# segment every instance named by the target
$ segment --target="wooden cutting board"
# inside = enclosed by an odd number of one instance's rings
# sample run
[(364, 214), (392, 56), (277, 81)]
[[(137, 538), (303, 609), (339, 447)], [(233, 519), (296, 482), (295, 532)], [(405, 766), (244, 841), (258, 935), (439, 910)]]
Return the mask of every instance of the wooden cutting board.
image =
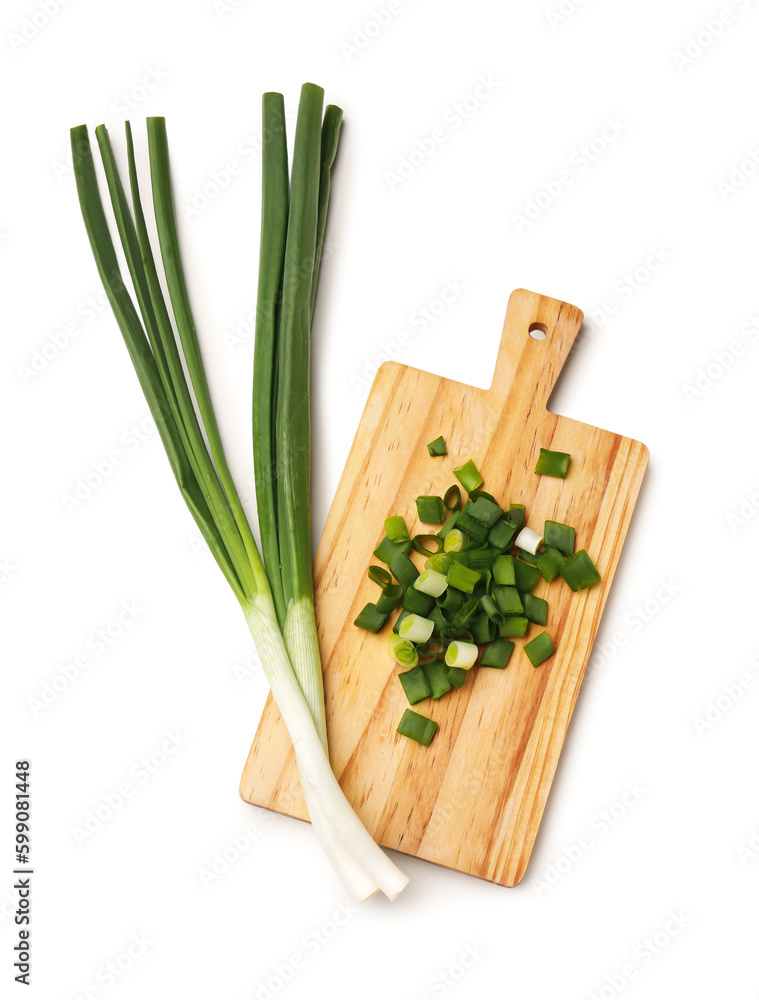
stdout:
[[(546, 403), (581, 324), (582, 312), (568, 303), (518, 289), (510, 296), (492, 388), (478, 389), (393, 362), (384, 363), (376, 375), (315, 558), (316, 612), (324, 671), (329, 743), (332, 765), (344, 791), (372, 835), (381, 845), (510, 887), (523, 877), (648, 459), (647, 447), (636, 441), (546, 411)], [(376, 637), (352, 625), (361, 608), (380, 593), (366, 575), (387, 516), (402, 513), (411, 533), (435, 530), (418, 524), (415, 505), (417, 495), (441, 495), (456, 480), (451, 470), (471, 457), (485, 479), (484, 487), (502, 503), (525, 503), (528, 523), (540, 531), (546, 517), (576, 526), (577, 549), (586, 548), (602, 574), (601, 584), (573, 594), (559, 576), (549, 584), (541, 580), (533, 593), (550, 601), (547, 627), (558, 652), (534, 669), (518, 640), (507, 670), (474, 668), (463, 687), (434, 702), (427, 700), (414, 707), (440, 724), (428, 749), (394, 732), (408, 703), (385, 645), (390, 624)], [(290, 741), (275, 704), (269, 696), (244, 770), (240, 794), (248, 802), (307, 820)], [(534, 468), (540, 447), (571, 453), (571, 468), (565, 480), (535, 475)], [(443, 434), (449, 456), (430, 458), (425, 444)], [(527, 639), (543, 630), (533, 624)]]

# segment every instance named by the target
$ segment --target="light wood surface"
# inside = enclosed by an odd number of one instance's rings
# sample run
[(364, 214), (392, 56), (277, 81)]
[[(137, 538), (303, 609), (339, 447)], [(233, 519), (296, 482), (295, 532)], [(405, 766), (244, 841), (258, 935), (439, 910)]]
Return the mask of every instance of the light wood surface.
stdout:
[[(583, 314), (573, 305), (518, 289), (510, 296), (492, 388), (481, 390), (392, 362), (383, 365), (376, 376), (315, 558), (316, 612), (324, 671), (331, 763), (347, 796), (376, 840), (385, 846), (511, 887), (523, 877), (648, 459), (647, 448), (638, 442), (546, 411), (546, 403), (581, 324)], [(502, 503), (525, 503), (528, 524), (540, 531), (547, 517), (577, 528), (577, 549), (586, 548), (603, 576), (601, 585), (573, 594), (559, 576), (549, 584), (541, 580), (533, 593), (550, 601), (547, 627), (558, 652), (534, 669), (518, 640), (507, 670), (474, 668), (463, 687), (434, 702), (427, 700), (414, 707), (439, 722), (439, 730), (427, 749), (394, 732), (408, 703), (385, 645), (390, 624), (376, 637), (352, 625), (360, 609), (380, 593), (366, 575), (387, 516), (402, 513), (411, 532), (432, 531), (416, 520), (415, 496), (442, 493), (456, 480), (451, 470), (471, 457), (485, 479), (484, 487)], [(289, 739), (276, 707), (269, 696), (243, 773), (240, 793), (246, 801), (306, 820), (307, 816)], [(533, 473), (540, 447), (571, 453), (571, 468), (565, 481)], [(425, 444), (443, 434), (449, 456), (430, 459)], [(533, 323), (543, 324), (548, 336), (540, 342), (527, 334)], [(527, 640), (543, 630), (532, 625)]]

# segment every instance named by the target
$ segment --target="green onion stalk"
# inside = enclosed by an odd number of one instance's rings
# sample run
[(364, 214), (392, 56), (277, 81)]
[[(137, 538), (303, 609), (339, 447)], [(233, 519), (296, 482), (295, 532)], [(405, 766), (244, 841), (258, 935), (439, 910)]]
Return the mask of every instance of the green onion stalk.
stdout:
[(380, 890), (394, 899), (409, 881), (371, 838), (342, 792), (329, 763), (322, 675), (314, 613), (310, 511), (310, 337), (327, 215), (332, 165), (337, 151), (342, 111), (329, 105), (322, 118), (323, 90), (306, 83), (301, 92), (291, 174), (288, 169), (283, 95), (263, 95), (263, 199), (253, 389), (253, 449), (261, 548), (259, 552), (227, 461), (208, 386), (181, 259), (170, 175), (165, 119), (147, 118), (152, 204), (168, 298), (164, 296), (142, 204), (130, 125), (126, 124), (128, 195), (118, 170), (107, 129), (101, 124), (95, 133), (119, 239), (131, 280), (131, 293), (124, 282), (100, 194), (91, 144), (86, 126), (71, 129), (73, 161), (80, 207), (98, 271), (181, 493), (212, 554), (242, 608), (272, 692), (293, 743), (303, 792), (313, 827), (329, 859), (353, 896), (360, 901)]

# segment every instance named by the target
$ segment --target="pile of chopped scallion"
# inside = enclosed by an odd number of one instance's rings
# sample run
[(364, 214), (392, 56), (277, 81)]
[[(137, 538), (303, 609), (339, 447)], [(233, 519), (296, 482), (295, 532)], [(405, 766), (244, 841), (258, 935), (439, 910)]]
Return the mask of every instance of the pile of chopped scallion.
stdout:
[[(353, 624), (377, 634), (399, 607), (386, 650), (403, 670), (397, 675), (411, 706), (430, 698), (435, 700), (464, 685), (471, 667), (505, 669), (512, 655), (516, 638), (525, 638), (532, 625), (548, 626), (548, 601), (531, 593), (541, 578), (550, 582), (559, 575), (574, 592), (597, 584), (601, 578), (586, 550), (575, 551), (575, 527), (547, 519), (539, 532), (526, 524), (525, 506), (516, 502), (502, 508), (495, 497), (480, 488), (485, 481), (471, 460), (452, 470), (462, 486), (452, 485), (443, 496), (421, 496), (416, 499), (417, 517), (422, 523), (442, 526), (437, 533), (409, 535), (403, 515), (393, 515), (385, 520), (385, 534), (373, 555), (389, 567), (371, 566), (368, 577), (382, 588), (378, 600), (365, 606)], [(437, 722), (407, 708), (396, 732), (428, 747), (438, 727)], [(541, 449), (535, 473), (565, 478), (570, 462), (569, 454)], [(522, 646), (533, 667), (539, 666), (556, 651), (548, 631), (541, 631)], [(445, 443), (441, 436), (426, 447), (432, 457), (447, 455)], [(426, 556), (422, 572), (409, 555), (412, 550)], [(469, 496), (462, 504), (461, 487)]]
[(147, 118), (152, 203), (168, 297), (164, 296), (142, 203), (130, 126), (126, 124), (128, 183), (123, 185), (105, 125), (95, 129), (105, 180), (132, 290), (124, 282), (103, 204), (86, 125), (71, 129), (73, 163), (80, 206), (96, 265), (182, 496), (244, 613), (273, 696), (293, 743), (302, 789), (312, 825), (328, 857), (354, 897), (361, 901), (380, 889), (393, 900), (409, 881), (373, 840), (346, 799), (329, 764), (322, 673), (314, 618), (310, 510), (310, 337), (330, 191), (331, 170), (337, 149), (343, 111), (333, 105), (324, 109), (322, 88), (310, 83), (302, 87), (295, 134), (292, 167), (289, 171), (283, 95), (269, 92), (263, 96), (263, 195), (253, 385), (253, 455), (262, 556), (258, 549), (227, 462), (210, 394), (181, 260), (170, 175), (165, 119)]

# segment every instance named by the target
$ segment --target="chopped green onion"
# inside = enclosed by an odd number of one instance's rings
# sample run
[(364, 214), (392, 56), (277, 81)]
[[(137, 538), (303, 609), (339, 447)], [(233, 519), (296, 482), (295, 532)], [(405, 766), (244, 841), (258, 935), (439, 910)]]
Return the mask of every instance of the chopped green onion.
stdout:
[[(413, 537), (412, 543), (414, 550), (426, 555), (434, 555), (443, 551), (444, 542), (438, 534), (418, 534)], [(425, 543), (430, 543), (432, 547), (428, 548)]]
[(503, 615), (521, 615), (524, 609), (520, 594), (516, 586), (502, 586), (498, 585), (494, 587), (494, 596), (500, 610)]
[(504, 514), (503, 509), (496, 503), (485, 496), (480, 495), (472, 504), (469, 514), (472, 517), (491, 528)]
[(448, 583), (445, 575), (434, 570), (426, 570), (413, 582), (413, 588), (433, 598), (441, 596), (448, 586)]
[(380, 598), (377, 600), (376, 605), (378, 611), (388, 617), (396, 608), (401, 600), (404, 591), (402, 586), (390, 583), (382, 591)]
[(530, 622), (540, 625), (545, 626), (547, 622), (548, 605), (546, 601), (529, 593), (522, 594), (522, 600), (524, 607), (524, 614)]
[(391, 574), (386, 570), (381, 567), (375, 566), (370, 566), (368, 573), (369, 579), (373, 582), (379, 585), (383, 589), (392, 582)]
[(462, 687), (465, 682), (468, 675), (468, 671), (460, 667), (450, 667), (446, 666), (444, 671), (446, 676), (452, 685), (457, 689)]
[(426, 617), (435, 605), (434, 598), (429, 596), (417, 589), (413, 585), (405, 590), (401, 605), (404, 610)]
[(441, 607), (435, 606), (426, 616), (433, 622), (434, 628), (433, 635), (440, 635), (443, 629), (447, 628), (450, 623), (445, 613)]
[(524, 527), (519, 533), (514, 543), (517, 547), (526, 551), (535, 556), (542, 541), (542, 536), (529, 527)]
[(505, 617), (504, 620), (498, 627), (499, 634), (501, 638), (521, 637), (525, 635), (529, 627), (529, 620), (522, 616), (511, 615)]
[(401, 638), (395, 634), (391, 634), (388, 638), (387, 648), (390, 656), (401, 665), (407, 667), (415, 667), (419, 661), (419, 655), (414, 643), (406, 639)]
[(565, 478), (569, 468), (571, 456), (567, 453), (552, 451), (541, 448), (535, 470), (536, 474), (561, 478)]
[(443, 500), (440, 496), (420, 496), (416, 498), (416, 504), (419, 520), (428, 524), (443, 524), (445, 520), (445, 508)]
[(460, 513), (460, 510), (454, 510), (441, 529), (437, 534), (438, 537), (444, 540), (453, 528), (456, 527)]
[(484, 542), (487, 538), (490, 529), (487, 525), (471, 516), (472, 503), (468, 502), (461, 511), (456, 526), (461, 530), (465, 531), (480, 542)]
[(520, 560), (533, 566), (537, 566), (537, 562), (540, 554), (534, 554), (524, 549), (519, 548), (516, 554)]
[(511, 503), (505, 517), (516, 525), (520, 529), (524, 528), (525, 524), (525, 506), (522, 504)]
[(491, 569), (497, 554), (484, 547), (475, 547), (471, 546), (464, 550), (453, 553), (447, 553), (444, 557), (445, 564), (447, 568), (456, 563), (466, 566), (473, 569)]
[(429, 570), (430, 569), (444, 573), (447, 571), (444, 564), (444, 555), (442, 552), (429, 556), (425, 561), (424, 568)]
[(479, 607), (479, 600), (476, 598), (471, 598), (455, 613), (452, 620), (452, 624), (459, 627), (468, 624), (475, 615)]
[(516, 586), (515, 567), (514, 568), (515, 561), (513, 555), (501, 554), (495, 560), (493, 566), (493, 576), (494, 580), (497, 585)]
[(463, 605), (465, 598), (464, 592), (450, 585), (443, 595), (437, 599), (437, 604), (443, 611), (456, 613)]
[(517, 589), (522, 593), (531, 591), (537, 583), (540, 577), (540, 573), (537, 567), (528, 564), (519, 559), (516, 559), (514, 564)]
[(444, 552), (456, 552), (461, 550), (467, 545), (469, 540), (467, 535), (458, 528), (455, 528), (446, 535), (444, 542)]
[(499, 622), (503, 619), (503, 614), (500, 610), (494, 598), (488, 594), (484, 594), (480, 599), (480, 606), (487, 616), (490, 619), (495, 622)]
[(480, 662), (480, 666), (501, 669), (505, 668), (514, 649), (514, 643), (506, 639), (497, 639), (487, 644)]
[(536, 667), (555, 652), (555, 647), (552, 641), (546, 632), (542, 632), (524, 645), (524, 650), (534, 667)]
[(394, 515), (385, 519), (385, 527), (386, 537), (393, 543), (406, 542), (410, 541), (410, 536), (405, 524), (403, 516), (398, 515)]
[(477, 582), (479, 581), (481, 574), (478, 570), (472, 569), (458, 562), (454, 562), (449, 568), (446, 579), (450, 586), (461, 591), (468, 594), (472, 593)]
[(393, 633), (399, 634), (400, 628), (404, 620), (413, 614), (413, 612), (406, 610), (402, 610), (395, 622), (392, 629)]
[(519, 529), (518, 525), (511, 521), (507, 516), (497, 521), (490, 531), (487, 537), (488, 544), (495, 549), (504, 550), (510, 547), (513, 543), (513, 539)]
[(469, 490), (468, 493), (469, 499), (474, 503), (479, 498), (484, 498), (488, 500), (493, 504), (498, 505), (496, 498), (488, 492), (480, 489)]
[(558, 549), (548, 546), (536, 559), (534, 564), (539, 570), (546, 581), (550, 581), (554, 579), (563, 563), (565, 558)]
[(497, 623), (489, 617), (486, 611), (482, 611), (473, 621), (471, 627), (471, 632), (472, 640), (479, 645), (485, 644), (490, 641), (495, 637), (497, 628)]
[(464, 489), (468, 492), (481, 486), (484, 481), (482, 477), (471, 459), (461, 466), (454, 468), (453, 472), (461, 483)]
[(437, 730), (438, 723), (415, 712), (410, 709), (406, 709), (397, 728), (398, 733), (425, 746), (429, 745)]
[(354, 621), (354, 625), (360, 628), (375, 634), (379, 632), (387, 620), (388, 615), (379, 611), (376, 605), (372, 603), (368, 603), (362, 610)]
[(427, 444), (427, 449), (430, 456), (435, 457), (443, 456), (447, 455), (447, 448), (443, 437), (440, 436), (433, 441)]
[(405, 587), (410, 587), (419, 575), (419, 571), (409, 556), (403, 553), (398, 553), (393, 559), (389, 566), (391, 572), (398, 582)]
[(450, 643), (446, 651), (445, 658), (446, 665), (450, 667), (459, 667), (466, 670), (470, 669), (476, 661), (479, 654), (479, 648), (477, 644), (470, 642), (455, 641)]
[(583, 590), (599, 582), (601, 577), (586, 550), (583, 549), (567, 557), (559, 568), (559, 572), (573, 591)]
[(444, 496), (444, 505), (448, 510), (455, 511), (459, 510), (461, 506), (461, 492), (459, 486), (455, 484), (448, 488)]
[(553, 547), (566, 556), (573, 554), (575, 547), (575, 528), (560, 522), (546, 519), (544, 527), (544, 537), (545, 545)]
[(403, 638), (415, 643), (423, 643), (428, 641), (434, 629), (434, 623), (429, 619), (415, 614), (411, 614), (404, 619), (400, 625), (398, 634)]
[(421, 666), (415, 666), (411, 669), (400, 673), (398, 676), (408, 700), (411, 705), (415, 704), (422, 700), (431, 696), (431, 689), (424, 671)]
[(433, 700), (437, 700), (452, 690), (453, 686), (449, 678), (446, 674), (444, 665), (438, 658), (422, 665), (427, 680), (431, 690), (431, 696)]
[(373, 554), (376, 558), (389, 565), (398, 554), (404, 554), (409, 552), (412, 546), (411, 541), (393, 543), (386, 535), (374, 551)]

